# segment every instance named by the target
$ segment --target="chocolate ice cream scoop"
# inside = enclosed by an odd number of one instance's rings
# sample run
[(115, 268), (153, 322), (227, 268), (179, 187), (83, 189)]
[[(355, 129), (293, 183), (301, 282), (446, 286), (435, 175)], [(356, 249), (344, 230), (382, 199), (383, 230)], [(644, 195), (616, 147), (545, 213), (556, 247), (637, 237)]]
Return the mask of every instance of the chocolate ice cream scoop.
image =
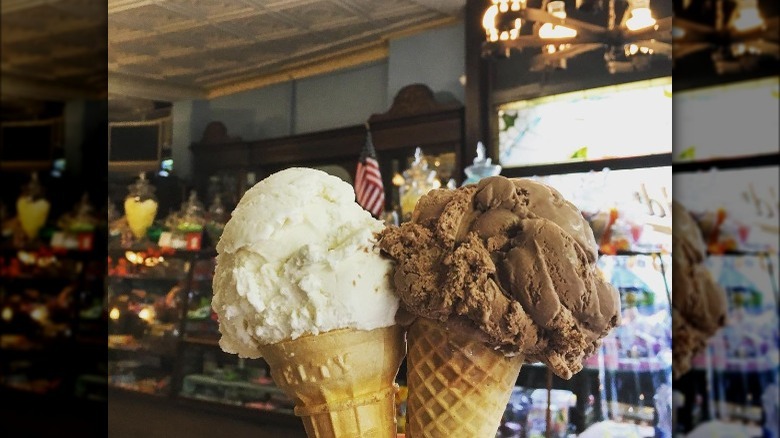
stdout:
[(711, 274), (703, 264), (706, 253), (706, 246), (696, 222), (685, 208), (677, 202), (673, 202), (673, 231), (672, 235), (673, 255), (672, 305), (673, 311), (673, 376), (678, 378), (689, 370), (691, 359), (706, 346), (707, 341), (720, 328), (726, 324), (727, 303), (725, 291), (716, 283)]
[(605, 281), (596, 269), (597, 246), (591, 230), (578, 209), (553, 188), (529, 179), (511, 179), (501, 176), (493, 176), (455, 190), (436, 189), (420, 199), (410, 221), (398, 227), (388, 227), (381, 234), (379, 245), (396, 263), (394, 282), (404, 310), (418, 317), (430, 318), (451, 324), (468, 324), (480, 330), (484, 342), (508, 355), (523, 354), (527, 362), (543, 361), (560, 377), (568, 379), (582, 368), (582, 360), (596, 350), (601, 340), (619, 321), (619, 297), (615, 288)]

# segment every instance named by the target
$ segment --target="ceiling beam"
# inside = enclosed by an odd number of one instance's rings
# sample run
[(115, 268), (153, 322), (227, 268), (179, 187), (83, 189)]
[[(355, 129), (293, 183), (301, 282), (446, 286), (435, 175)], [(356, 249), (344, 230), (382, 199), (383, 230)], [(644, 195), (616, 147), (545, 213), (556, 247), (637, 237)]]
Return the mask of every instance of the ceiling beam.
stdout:
[(355, 66), (387, 58), (389, 51), (386, 43), (382, 42), (359, 50), (340, 54), (329, 54), (321, 59), (317, 59), (302, 65), (289, 68), (270, 74), (227, 85), (212, 88), (207, 94), (209, 99), (267, 86), (278, 83), (309, 77)]
[(123, 11), (137, 8), (151, 4), (157, 3), (155, 0), (108, 0), (108, 13), (120, 12)]
[(0, 90), (3, 97), (19, 97), (39, 100), (56, 101), (61, 101), (100, 98), (104, 96), (94, 89), (79, 88), (54, 82), (47, 82), (3, 73), (0, 79)]
[(0, 4), (0, 13), (4, 14), (14, 12), (16, 12), (44, 5), (48, 5), (57, 3), (61, 0), (3, 0)]
[(171, 102), (181, 100), (203, 99), (207, 97), (206, 91), (201, 88), (174, 84), (153, 79), (141, 78), (114, 72), (109, 72), (108, 77), (108, 93), (112, 95), (132, 97), (160, 101), (166, 101)]

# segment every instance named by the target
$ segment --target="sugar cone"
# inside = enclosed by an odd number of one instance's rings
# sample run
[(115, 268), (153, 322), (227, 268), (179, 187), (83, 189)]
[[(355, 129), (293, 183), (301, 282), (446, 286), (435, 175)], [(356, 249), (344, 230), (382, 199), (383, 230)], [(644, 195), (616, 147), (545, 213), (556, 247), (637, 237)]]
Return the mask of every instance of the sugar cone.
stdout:
[(408, 334), (407, 383), (409, 390), (407, 402), (407, 435), (412, 438), (435, 437), (448, 437), (493, 438), (496, 433), (522, 365), (524, 358), (520, 356), (508, 357), (479, 341), (478, 334), (474, 329), (458, 326), (453, 327), (420, 317), (411, 326)]
[(308, 438), (380, 438), (396, 436), (396, 427), (394, 398), (396, 389), (395, 378), (405, 353), (404, 331), (399, 325), (369, 331), (353, 330), (337, 330), (314, 336), (306, 336), (293, 340), (263, 347), (263, 356), (270, 366), (272, 379), (296, 403), (295, 414), (302, 418)]

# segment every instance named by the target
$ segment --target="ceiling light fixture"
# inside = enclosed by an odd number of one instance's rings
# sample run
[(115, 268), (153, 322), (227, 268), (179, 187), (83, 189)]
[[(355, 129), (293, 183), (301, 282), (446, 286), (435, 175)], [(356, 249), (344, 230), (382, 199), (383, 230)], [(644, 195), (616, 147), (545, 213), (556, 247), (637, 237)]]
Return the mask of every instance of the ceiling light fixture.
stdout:
[(491, 42), (513, 40), (518, 38), (522, 21), (517, 13), (525, 6), (525, 1), (515, 0), (492, 0), (493, 4), (483, 13), (482, 25), (486, 32), (487, 40)]
[(762, 27), (764, 26), (764, 21), (757, 8), (757, 0), (742, 0), (738, 2), (738, 6), (732, 16), (730, 26), (736, 30), (744, 32), (750, 30)]
[(625, 24), (628, 29), (632, 31), (635, 31), (647, 28), (656, 24), (656, 20), (652, 16), (652, 12), (649, 7), (649, 0), (631, 0), (631, 18), (627, 19)]
[[(577, 30), (561, 25), (554, 25), (551, 23), (544, 23), (540, 28), (538, 34), (540, 38), (547, 39), (553, 39), (572, 38), (577, 35)], [(562, 19), (566, 18), (565, 3), (560, 0), (556, 0), (547, 4), (547, 11), (554, 16)]]
[[(486, 33), (486, 40), (482, 44), (482, 57), (496, 60), (508, 58), (512, 49), (520, 51), (532, 47), (542, 49), (529, 60), (529, 71), (534, 72), (549, 69), (565, 69), (567, 60), (585, 53), (598, 50), (606, 50), (604, 59), (610, 72), (638, 71), (649, 66), (652, 56), (641, 55), (659, 55), (672, 58), (672, 17), (668, 16), (656, 20), (650, 7), (650, 0), (592, 0), (608, 6), (606, 26), (567, 16), (566, 2), (559, 0), (544, 1), (539, 8), (528, 5), (526, 1), (493, 0), (483, 15), (482, 24)], [(616, 12), (616, 2), (628, 2), (628, 6)], [(576, 6), (580, 9), (580, 0)], [(521, 25), (527, 28), (521, 31)]]
[(652, 55), (654, 52), (653, 50), (647, 47), (635, 44), (628, 44), (623, 47), (627, 56), (633, 56), (639, 53)]

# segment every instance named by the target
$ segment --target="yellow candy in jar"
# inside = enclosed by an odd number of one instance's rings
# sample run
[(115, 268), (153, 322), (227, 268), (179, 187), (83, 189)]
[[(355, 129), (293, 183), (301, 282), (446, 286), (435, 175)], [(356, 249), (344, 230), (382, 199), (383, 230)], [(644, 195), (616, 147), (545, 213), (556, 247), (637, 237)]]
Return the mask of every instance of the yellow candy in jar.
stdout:
[(47, 200), (42, 198), (34, 200), (30, 197), (24, 196), (18, 199), (16, 204), (19, 221), (23, 230), (27, 237), (31, 239), (35, 238), (40, 230), (46, 222), (50, 208), (50, 204)]
[(153, 224), (158, 208), (158, 203), (152, 199), (148, 199), (141, 201), (134, 197), (128, 197), (125, 201), (124, 206), (128, 224), (133, 234), (137, 239), (141, 239), (146, 233), (149, 227)]

